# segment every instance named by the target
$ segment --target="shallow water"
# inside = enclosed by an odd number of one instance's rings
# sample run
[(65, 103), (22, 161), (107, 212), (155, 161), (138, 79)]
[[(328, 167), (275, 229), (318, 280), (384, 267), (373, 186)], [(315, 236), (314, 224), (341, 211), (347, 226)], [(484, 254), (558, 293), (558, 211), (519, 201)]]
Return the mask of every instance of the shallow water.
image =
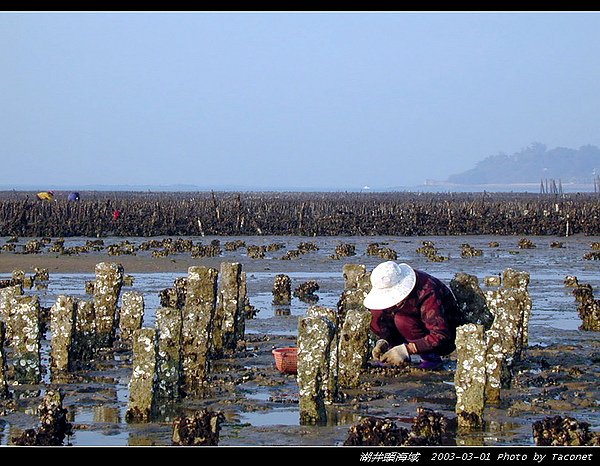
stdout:
[[(564, 344), (577, 339), (580, 322), (571, 289), (564, 286), (563, 281), (566, 275), (576, 275), (581, 283), (590, 283), (596, 290), (600, 288), (600, 262), (582, 260), (592, 241), (599, 241), (599, 237), (529, 237), (538, 247), (534, 249), (518, 249), (519, 237), (485, 236), (466, 236), (462, 237), (316, 237), (220, 237), (221, 244), (240, 238), (248, 244), (284, 243), (286, 248), (268, 254), (266, 259), (247, 258), (244, 247), (234, 252), (224, 251), (219, 258), (197, 259), (197, 265), (213, 264), (217, 261), (241, 262), (247, 273), (247, 285), (250, 302), (259, 310), (257, 317), (246, 322), (246, 334), (296, 335), (297, 317), (304, 315), (310, 305), (294, 297), (290, 306), (276, 306), (272, 304), (272, 288), (275, 275), (283, 272), (291, 277), (293, 289), (307, 280), (315, 280), (320, 284), (318, 305), (335, 307), (344, 286), (342, 267), (345, 263), (363, 263), (370, 270), (383, 259), (365, 255), (366, 245), (375, 242), (398, 251), (398, 262), (404, 262), (438, 277), (447, 283), (458, 272), (474, 274), (482, 281), (485, 276), (497, 275), (509, 267), (531, 273), (529, 289), (533, 304), (529, 336), (531, 345), (549, 345), (560, 339)], [(146, 441), (138, 426), (124, 423), (128, 394), (128, 372), (121, 371), (113, 386), (115, 393), (112, 401), (105, 406), (70, 406), (74, 423), (90, 425), (88, 430), (77, 430), (70, 440), (73, 445), (127, 445)], [(269, 403), (269, 397), (281, 391), (281, 387), (262, 387), (258, 390), (242, 390), (248, 400), (266, 404), (264, 410), (237, 413), (237, 422), (257, 427), (274, 426), (298, 426), (298, 406)], [(124, 287), (122, 291), (134, 290), (144, 294), (145, 305), (144, 326), (153, 326), (159, 302), (158, 292), (173, 285), (173, 280), (186, 273), (161, 272), (157, 273), (134, 273), (134, 287)], [(39, 295), (42, 306), (51, 306), (59, 295), (63, 294), (92, 299), (85, 292), (85, 282), (94, 279), (93, 273), (51, 273), (48, 288), (40, 290), (32, 289), (25, 292)], [(498, 424), (477, 435), (488, 444), (531, 444), (531, 435), (510, 424)], [(446, 261), (435, 263), (414, 252), (426, 240), (433, 241), (440, 255), (450, 258)], [(291, 260), (279, 260), (285, 252), (306, 241), (314, 242), (320, 249)], [(340, 243), (355, 244), (357, 255), (337, 260), (328, 257)], [(464, 242), (484, 251), (482, 257), (460, 258), (460, 247)], [(164, 433), (164, 426), (149, 425), (161, 429), (148, 435), (153, 443), (168, 444), (169, 435)], [(7, 444), (11, 426), (0, 421), (0, 444)], [(335, 425), (347, 426), (357, 420), (351, 416), (340, 416)], [(44, 364), (48, 363), (48, 342), (51, 336), (48, 331), (42, 351)], [(252, 439), (252, 434), (238, 443), (257, 441), (269, 445), (268, 433), (265, 439)], [(76, 238), (65, 241), (66, 247), (85, 243), (85, 239)], [(556, 249), (549, 246), (552, 241), (562, 241), (565, 247)], [(209, 244), (213, 237), (198, 237), (193, 240)], [(487, 246), (490, 241), (500, 242), (498, 249)], [(105, 238), (106, 246), (122, 240)], [(128, 238), (131, 243), (138, 244), (146, 239)], [(289, 310), (290, 315), (276, 315), (280, 309)], [(9, 271), (3, 270), (0, 278), (9, 278)], [(108, 412), (114, 413), (111, 422), (106, 422)], [(228, 438), (226, 444), (236, 444), (235, 438)], [(50, 383), (49, 374), (45, 374), (44, 383)], [(139, 255), (150, 255), (150, 251), (140, 251)], [(598, 414), (590, 416), (598, 424)], [(119, 257), (110, 257), (111, 261), (119, 262)]]

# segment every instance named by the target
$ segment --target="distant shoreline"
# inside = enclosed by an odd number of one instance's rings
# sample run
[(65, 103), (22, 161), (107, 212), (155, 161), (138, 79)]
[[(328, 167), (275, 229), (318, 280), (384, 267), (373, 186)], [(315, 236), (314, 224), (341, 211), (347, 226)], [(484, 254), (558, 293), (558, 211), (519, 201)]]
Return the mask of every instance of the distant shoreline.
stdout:
[[(164, 185), (153, 186), (147, 185), (92, 185), (74, 186), (54, 185), (50, 183), (43, 185), (0, 185), (0, 194), (15, 193), (34, 194), (41, 191), (52, 190), (58, 193), (67, 193), (75, 191), (91, 193), (101, 192), (132, 193), (152, 193), (156, 194), (165, 193), (173, 194), (182, 193), (208, 193), (212, 192), (227, 193), (367, 193), (393, 193), (397, 192), (412, 193), (502, 193), (512, 193), (535, 194), (540, 193), (540, 181), (528, 183), (470, 184), (457, 184), (435, 180), (427, 180), (425, 184), (418, 185), (387, 187), (360, 187), (352, 186), (336, 188), (282, 187), (223, 186)], [(594, 193), (595, 185), (591, 180), (589, 183), (578, 183), (562, 182), (563, 193)]]

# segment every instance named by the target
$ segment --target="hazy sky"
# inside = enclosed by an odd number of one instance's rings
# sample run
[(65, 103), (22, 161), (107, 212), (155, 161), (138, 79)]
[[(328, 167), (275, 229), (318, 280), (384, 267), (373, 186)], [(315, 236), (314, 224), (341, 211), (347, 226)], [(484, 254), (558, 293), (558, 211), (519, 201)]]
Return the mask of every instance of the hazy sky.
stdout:
[(85, 184), (190, 185), (241, 185), (254, 188), (279, 187), (333, 188), (413, 186), (472, 168), (476, 162), (492, 154), (516, 152), (533, 142), (576, 148), (586, 144), (600, 145), (600, 13), (18, 13), (0, 12), (0, 185), (80, 186)]

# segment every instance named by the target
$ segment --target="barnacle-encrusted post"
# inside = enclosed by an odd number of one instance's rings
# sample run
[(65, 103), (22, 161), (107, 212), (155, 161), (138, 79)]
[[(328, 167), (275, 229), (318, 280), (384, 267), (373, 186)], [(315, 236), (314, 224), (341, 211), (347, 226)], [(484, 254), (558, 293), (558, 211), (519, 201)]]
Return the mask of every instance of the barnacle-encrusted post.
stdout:
[(483, 325), (467, 324), (457, 328), (456, 342), (457, 364), (454, 380), (457, 400), (455, 409), (459, 426), (468, 428), (479, 427), (483, 426), (483, 416), (485, 403), (486, 369), (486, 344)]
[(181, 367), (181, 354), (180, 354), (182, 330), (182, 310), (169, 307), (160, 307), (156, 313), (156, 326), (158, 337), (158, 363), (157, 370), (158, 380), (157, 395), (159, 399), (168, 401), (180, 399)]
[(9, 393), (6, 375), (6, 369), (7, 367), (5, 354), (4, 349), (4, 343), (5, 327), (4, 322), (0, 321), (0, 400), (8, 398), (10, 395)]
[(241, 294), (241, 264), (223, 262), (220, 266), (218, 294), (218, 299), (213, 328), (212, 347), (213, 352), (218, 355), (222, 354), (223, 350), (231, 350), (235, 349), (237, 342), (240, 337), (237, 332), (240, 327), (240, 319), (244, 319), (244, 314), (243, 310), (244, 298)]
[(155, 407), (155, 400), (157, 380), (157, 353), (158, 347), (157, 343), (156, 330), (151, 328), (142, 328), (134, 331), (133, 336), (133, 371), (129, 385), (129, 400), (126, 415), (126, 422), (148, 422), (154, 413)]
[(316, 424), (325, 423), (327, 419), (325, 407), (325, 391), (326, 387), (324, 381), (329, 373), (330, 352), (335, 330), (333, 324), (327, 319), (319, 317), (305, 317), (298, 320), (298, 362), (297, 377), (299, 392), (300, 424)]
[(331, 339), (329, 354), (329, 371), (324, 373), (322, 382), (324, 395), (324, 400), (325, 404), (330, 404), (336, 402), (339, 396), (338, 379), (339, 375), (338, 360), (338, 347), (339, 337), (338, 316), (336, 311), (330, 308), (315, 305), (310, 307), (306, 313), (306, 317), (320, 317), (330, 321), (335, 330)]
[(39, 298), (35, 296), (16, 297), (16, 304), (12, 309), (10, 321), (13, 330), (12, 341), (15, 379), (18, 383), (27, 384), (36, 384), (41, 381), (40, 328), (40, 311)]
[(275, 276), (273, 290), (272, 289), (273, 297), (273, 304), (280, 305), (289, 305), (291, 302), (292, 293), (291, 288), (291, 281), (290, 277), (284, 274), (279, 274)]
[(470, 323), (483, 325), (487, 330), (491, 327), (494, 317), (489, 310), (485, 296), (479, 285), (479, 281), (476, 276), (460, 272), (455, 274), (455, 276), (450, 282), (450, 287), (456, 299), (460, 311), (459, 324), (465, 324)]
[(123, 293), (122, 300), (122, 305), (120, 309), (119, 319), (120, 337), (122, 342), (127, 343), (131, 343), (132, 334), (137, 329), (141, 328), (144, 314), (144, 298), (141, 293), (133, 291), (128, 291)]
[(504, 271), (502, 282), (504, 288), (513, 290), (515, 301), (510, 313), (514, 316), (513, 318), (517, 324), (515, 336), (515, 357), (519, 359), (523, 350), (528, 346), (528, 329), (532, 305), (532, 301), (528, 292), (528, 285), (530, 281), (530, 274), (527, 272), (520, 272), (509, 268)]
[(245, 335), (246, 315), (246, 304), (249, 303), (247, 291), (247, 277), (246, 272), (242, 271), (240, 275), (240, 283), (238, 305), (235, 333), (236, 337), (236, 341), (243, 340)]
[(486, 388), (486, 403), (497, 404), (500, 400), (500, 388), (509, 388), (512, 380), (512, 368), (515, 361), (519, 359), (524, 347), (527, 343), (527, 330), (531, 308), (531, 300), (527, 291), (527, 286), (529, 279), (529, 274), (525, 272), (516, 272), (510, 269), (504, 271), (503, 286), (497, 290), (487, 291), (485, 294), (488, 307), (494, 316), (493, 324), (486, 334), (487, 345), (486, 362), (487, 379)]
[(578, 328), (581, 330), (588, 331), (600, 331), (600, 300), (594, 299), (594, 294), (593, 287), (587, 284), (578, 285), (573, 292), (578, 303), (577, 312), (582, 321), (582, 325)]
[(76, 304), (74, 297), (59, 295), (50, 312), (51, 340), (51, 368), (57, 372), (72, 370), (74, 362), (73, 347), (75, 328)]
[(339, 368), (339, 383), (341, 387), (353, 388), (358, 386), (360, 374), (366, 366), (369, 354), (369, 334), (371, 318), (370, 312), (361, 310), (352, 309), (347, 311), (341, 330), (339, 340), (338, 360)]
[(353, 309), (363, 311), (369, 311), (363, 306), (363, 301), (365, 297), (371, 289), (370, 278), (370, 273), (367, 273), (365, 265), (355, 264), (345, 264), (343, 267), (343, 274), (345, 282), (344, 289), (337, 306), (339, 311), (340, 325), (343, 324), (347, 311)]
[(86, 363), (93, 359), (96, 346), (96, 327), (94, 303), (81, 299), (76, 300), (75, 319), (75, 331), (73, 345), (73, 359), (79, 363)]
[(117, 304), (122, 286), (123, 280), (123, 268), (120, 264), (114, 263), (101, 262), (96, 265), (95, 269), (96, 279), (94, 285), (94, 298), (96, 325), (97, 342), (100, 347), (108, 347), (112, 346), (115, 336)]
[(208, 355), (212, 330), (212, 324), (216, 307), (218, 270), (202, 266), (193, 266), (188, 269), (187, 292), (185, 305), (183, 310), (182, 337), (182, 353), (183, 391), (186, 396), (201, 396), (204, 390), (209, 368), (209, 362)]
[(23, 289), (21, 285), (15, 285), (4, 288), (0, 288), (0, 321), (4, 321), (5, 325), (5, 338), (6, 344), (10, 344), (12, 338), (13, 328), (11, 320), (11, 314), (17, 303), (16, 298), (23, 295)]

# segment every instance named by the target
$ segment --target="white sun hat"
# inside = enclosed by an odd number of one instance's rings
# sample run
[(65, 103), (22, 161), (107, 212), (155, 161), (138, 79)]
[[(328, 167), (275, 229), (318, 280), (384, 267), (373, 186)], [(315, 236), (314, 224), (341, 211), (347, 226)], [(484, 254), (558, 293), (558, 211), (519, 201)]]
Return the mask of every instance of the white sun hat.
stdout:
[(386, 309), (397, 304), (406, 298), (413, 289), (416, 283), (416, 275), (414, 270), (408, 265), (404, 263), (398, 264), (393, 261), (386, 261), (375, 267), (371, 274), (370, 279), (372, 286), (371, 290), (364, 299), (363, 303), (366, 308), (371, 309)]

